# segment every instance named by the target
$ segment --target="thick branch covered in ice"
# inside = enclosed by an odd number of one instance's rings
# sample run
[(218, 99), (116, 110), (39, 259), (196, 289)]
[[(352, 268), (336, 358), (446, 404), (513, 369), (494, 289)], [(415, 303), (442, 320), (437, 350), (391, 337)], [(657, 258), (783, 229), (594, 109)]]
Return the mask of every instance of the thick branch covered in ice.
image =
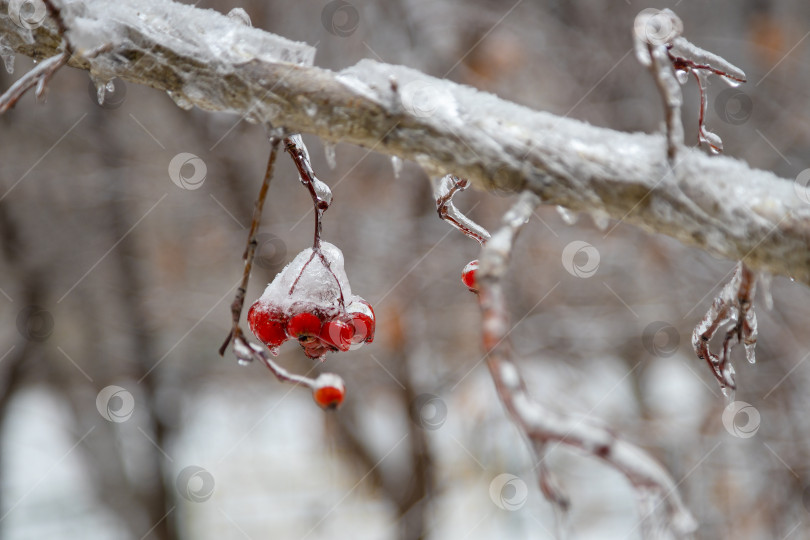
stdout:
[(512, 357), (508, 311), (501, 280), (505, 273), (516, 237), (540, 201), (536, 194), (525, 192), (504, 218), (502, 226), (482, 249), (477, 279), (479, 287), (479, 301), (482, 313), (482, 336), (489, 370), (493, 378), (499, 397), (513, 421), (529, 440), (534, 454), (541, 460), (538, 466), (540, 486), (546, 498), (563, 511), (568, 508), (568, 500), (554, 481), (542, 460), (548, 443), (559, 443), (579, 449), (606, 462), (621, 472), (636, 489), (642, 506), (642, 529), (662, 527), (678, 538), (686, 538), (696, 527), (696, 523), (680, 499), (675, 482), (663, 468), (642, 449), (619, 438), (605, 427), (552, 410), (530, 397), (523, 379)]
[[(161, 0), (78, 0), (63, 6), (63, 16), (76, 54), (69, 63), (102, 79), (114, 76), (169, 92), (181, 107), (195, 105), (208, 110), (228, 111), (296, 132), (310, 133), (332, 142), (343, 141), (419, 162), (432, 177), (451, 173), (466, 178), (480, 188), (505, 192), (534, 191), (545, 202), (578, 211), (603, 213), (653, 232), (663, 233), (727, 259), (744, 261), (752, 270), (787, 275), (810, 285), (810, 205), (797, 195), (793, 182), (747, 166), (744, 162), (684, 148), (671, 170), (667, 160), (667, 143), (662, 135), (630, 134), (592, 126), (573, 120), (533, 111), (461, 85), (430, 77), (410, 69), (366, 60), (338, 73), (311, 66), (315, 49), (246, 26), (217, 12)], [(62, 42), (55, 22), (48, 18), (33, 31), (17, 24), (8, 15), (9, 0), (0, 0), (0, 32), (14, 51), (40, 59), (58, 54)], [(109, 43), (111, 50), (93, 59), (83, 58), (82, 53)]]

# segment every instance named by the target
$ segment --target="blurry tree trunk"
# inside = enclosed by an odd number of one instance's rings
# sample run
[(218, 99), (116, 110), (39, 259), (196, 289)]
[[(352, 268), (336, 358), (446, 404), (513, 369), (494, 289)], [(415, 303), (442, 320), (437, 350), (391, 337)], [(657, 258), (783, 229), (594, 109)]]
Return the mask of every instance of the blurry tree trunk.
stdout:
[[(130, 355), (129, 362), (134, 368), (134, 375), (143, 387), (145, 401), (143, 409), (149, 424), (154, 445), (144, 440), (143, 447), (147, 449), (147, 476), (152, 479), (150, 487), (139, 498), (152, 528), (148, 537), (160, 540), (174, 540), (178, 538), (175, 521), (170, 514), (174, 508), (172, 495), (174, 486), (170, 478), (171, 469), (163, 466), (164, 460), (161, 451), (165, 452), (170, 428), (158, 412), (156, 404), (159, 370), (150, 371), (158, 362), (153, 332), (149, 324), (150, 318), (143, 303), (145, 296), (142, 279), (136, 266), (143, 257), (136, 244), (136, 237), (129, 235), (128, 230), (133, 220), (129, 215), (130, 207), (127, 196), (112, 196), (109, 201), (108, 214), (112, 242), (119, 242), (114, 252), (114, 258), (118, 272), (118, 297), (116, 301), (129, 331), (130, 346), (126, 348)], [(107, 181), (112, 190), (131, 191), (131, 185), (126, 172), (125, 162), (126, 150), (119, 140), (119, 131), (108, 128), (108, 123), (101, 116), (104, 110), (96, 109), (93, 119), (96, 124), (97, 146), (103, 162), (101, 170), (113, 172), (114, 176)]]

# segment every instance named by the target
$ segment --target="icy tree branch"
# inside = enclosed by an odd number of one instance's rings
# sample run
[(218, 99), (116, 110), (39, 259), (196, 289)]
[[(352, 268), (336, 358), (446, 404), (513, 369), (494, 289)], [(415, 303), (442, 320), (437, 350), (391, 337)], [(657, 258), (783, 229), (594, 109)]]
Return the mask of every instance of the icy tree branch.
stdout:
[[(295, 132), (311, 133), (329, 141), (349, 142), (420, 163), (431, 176), (439, 177), (451, 172), (483, 189), (514, 193), (527, 189), (542, 197), (544, 203), (564, 206), (574, 211), (599, 212), (650, 231), (665, 234), (724, 258), (744, 261), (753, 271), (787, 275), (810, 286), (810, 205), (799, 197), (792, 181), (747, 166), (744, 162), (728, 157), (706, 155), (698, 149), (682, 148), (671, 168), (667, 159), (667, 142), (665, 136), (619, 132), (531, 110), (464, 86), (427, 76), (410, 69), (365, 60), (338, 73), (311, 66), (315, 49), (246, 26), (215, 11), (159, 0), (79, 0), (62, 6), (62, 14), (75, 52), (68, 65), (89, 71), (98, 79), (117, 77), (168, 92), (183, 107), (197, 106), (207, 110), (227, 111)], [(63, 53), (56, 22), (49, 17), (31, 31), (8, 16), (10, 0), (0, 0), (0, 32), (15, 52), (41, 59)], [(82, 53), (109, 44), (110, 51), (90, 60)]]
[[(642, 529), (646, 531), (662, 527), (678, 538), (686, 538), (696, 527), (696, 523), (681, 501), (675, 482), (663, 468), (642, 449), (619, 438), (611, 431), (586, 419), (577, 419), (568, 414), (552, 410), (529, 396), (525, 383), (512, 357), (508, 311), (501, 280), (506, 272), (511, 252), (517, 235), (541, 200), (532, 192), (524, 192), (516, 203), (504, 217), (502, 226), (482, 249), (478, 274), (479, 300), (482, 313), (482, 336), (487, 358), (487, 364), (500, 399), (513, 421), (527, 438), (536, 457), (540, 459), (538, 467), (540, 487), (546, 497), (564, 514), (569, 505), (568, 500), (557, 485), (542, 459), (549, 443), (558, 443), (579, 449), (606, 462), (621, 472), (636, 489), (642, 508)], [(644, 533), (645, 538), (653, 537)]]

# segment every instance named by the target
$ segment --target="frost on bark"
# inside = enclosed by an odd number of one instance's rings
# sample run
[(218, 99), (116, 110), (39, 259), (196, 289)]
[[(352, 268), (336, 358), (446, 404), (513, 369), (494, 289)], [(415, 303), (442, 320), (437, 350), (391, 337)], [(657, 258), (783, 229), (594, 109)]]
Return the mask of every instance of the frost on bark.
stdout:
[[(810, 207), (795, 195), (793, 183), (729, 157), (709, 156), (695, 148), (681, 148), (675, 166), (668, 164), (666, 136), (619, 132), (532, 110), (452, 82), (429, 77), (411, 69), (365, 60), (338, 73), (312, 66), (314, 49), (247, 26), (237, 17), (230, 18), (213, 11), (161, 0), (79, 0), (62, 7), (68, 36), (76, 51), (67, 64), (89, 71), (99, 83), (117, 77), (168, 92), (180, 106), (226, 111), (295, 132), (311, 133), (331, 142), (348, 142), (420, 163), (431, 176), (440, 177), (450, 171), (483, 189), (505, 192), (534, 191), (547, 203), (577, 211), (605, 214), (653, 232), (663, 233), (727, 259), (742, 260), (753, 270), (785, 275), (810, 285)], [(0, 29), (6, 48), (41, 60), (64, 52), (56, 22), (47, 17), (33, 30), (17, 24), (8, 16), (10, 0), (0, 0)], [(105, 46), (110, 50), (90, 59), (84, 54)]]

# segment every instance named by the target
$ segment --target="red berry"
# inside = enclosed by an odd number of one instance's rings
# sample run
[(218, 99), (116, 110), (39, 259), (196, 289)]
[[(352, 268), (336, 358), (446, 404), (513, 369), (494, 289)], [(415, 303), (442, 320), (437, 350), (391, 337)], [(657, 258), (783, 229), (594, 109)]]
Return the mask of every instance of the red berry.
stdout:
[(354, 331), (354, 327), (340, 320), (332, 320), (323, 325), (319, 336), (322, 342), (341, 351), (348, 351), (352, 343), (352, 339)]
[(336, 409), (342, 402), (345, 395), (345, 387), (343, 381), (339, 376), (329, 373), (323, 373), (317, 378), (313, 387), (313, 397), (316, 403), (324, 409)]
[(477, 292), (478, 290), (477, 280), (476, 276), (479, 264), (479, 260), (473, 260), (465, 266), (462, 272), (462, 279), (463, 283), (467, 286), (470, 291)]
[(351, 340), (353, 344), (358, 344), (364, 342), (372, 342), (374, 337), (376, 321), (374, 312), (372, 306), (364, 300), (354, 300), (347, 308), (347, 312), (350, 318), (349, 323), (354, 329), (353, 336)]
[(321, 329), (321, 319), (312, 313), (304, 312), (295, 315), (289, 319), (286, 330), (288, 335), (293, 338), (297, 338), (313, 336), (318, 336)]
[(274, 313), (269, 311), (257, 301), (251, 307), (247, 316), (250, 329), (256, 337), (266, 345), (270, 347), (277, 347), (284, 343), (288, 338), (285, 331), (285, 325), (284, 316), (280, 313)]

